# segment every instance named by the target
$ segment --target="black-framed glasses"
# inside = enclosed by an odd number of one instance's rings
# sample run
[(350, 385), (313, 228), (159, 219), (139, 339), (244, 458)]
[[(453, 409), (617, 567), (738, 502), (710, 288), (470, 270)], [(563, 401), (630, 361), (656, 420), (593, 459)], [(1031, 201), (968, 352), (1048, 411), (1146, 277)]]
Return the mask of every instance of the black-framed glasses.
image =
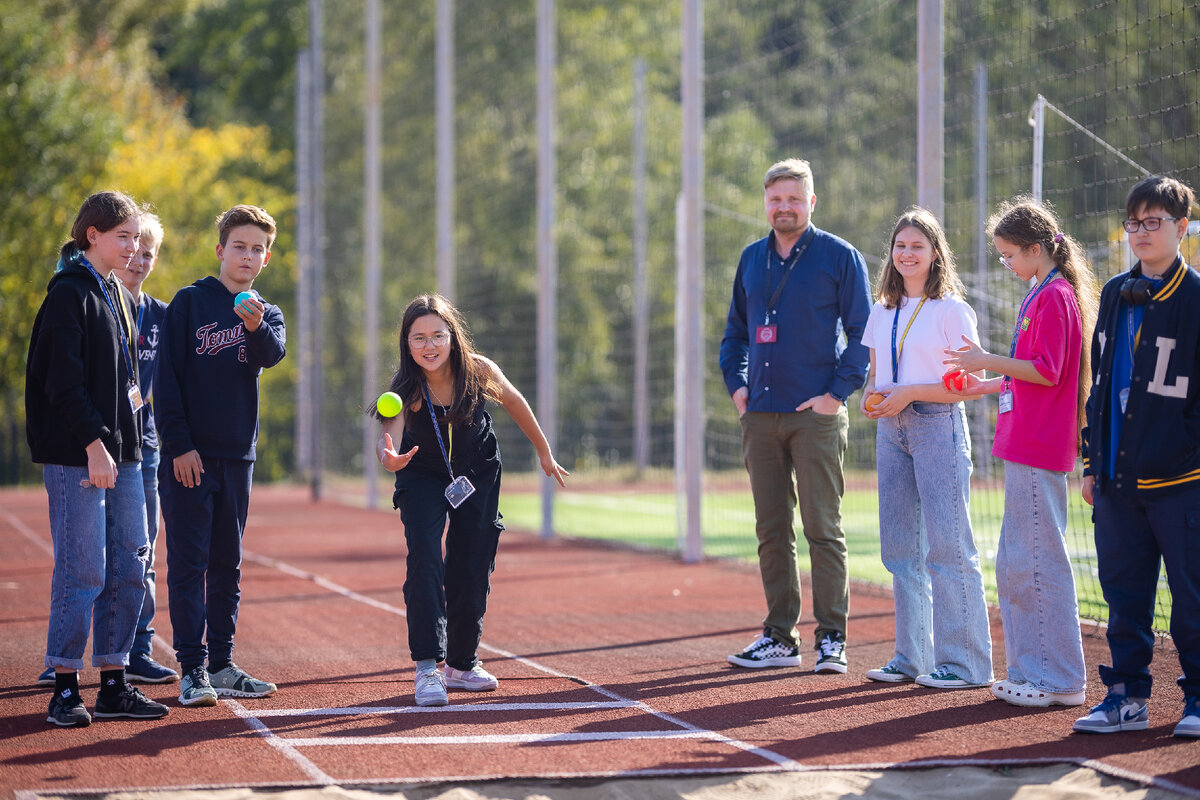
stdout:
[(420, 350), (424, 349), (430, 344), (436, 347), (442, 347), (448, 344), (451, 338), (449, 332), (441, 331), (428, 336), (418, 334), (409, 336), (408, 341), (411, 348)]
[(1144, 228), (1147, 232), (1154, 232), (1160, 229), (1162, 222), (1167, 221), (1173, 222), (1179, 219), (1175, 217), (1148, 217), (1139, 220), (1130, 218), (1123, 221), (1123, 226), (1126, 232), (1131, 233), (1136, 233), (1140, 227)]

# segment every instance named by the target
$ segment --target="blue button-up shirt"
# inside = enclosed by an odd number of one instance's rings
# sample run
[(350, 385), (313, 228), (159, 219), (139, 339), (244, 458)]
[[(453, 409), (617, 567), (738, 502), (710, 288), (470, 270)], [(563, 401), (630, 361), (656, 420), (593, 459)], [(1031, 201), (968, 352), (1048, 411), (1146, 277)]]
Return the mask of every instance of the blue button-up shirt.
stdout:
[[(720, 347), (720, 366), (730, 395), (743, 386), (749, 386), (749, 412), (790, 412), (806, 400), (828, 393), (843, 400), (863, 385), (869, 364), (869, 350), (860, 342), (871, 308), (866, 264), (861, 254), (845, 240), (810, 225), (785, 261), (776, 253), (774, 232), (744, 249), (737, 268), (725, 334)], [(768, 311), (768, 305), (786, 271), (787, 264), (802, 250), (775, 305)], [(757, 343), (755, 329), (764, 324), (776, 325), (774, 343)]]

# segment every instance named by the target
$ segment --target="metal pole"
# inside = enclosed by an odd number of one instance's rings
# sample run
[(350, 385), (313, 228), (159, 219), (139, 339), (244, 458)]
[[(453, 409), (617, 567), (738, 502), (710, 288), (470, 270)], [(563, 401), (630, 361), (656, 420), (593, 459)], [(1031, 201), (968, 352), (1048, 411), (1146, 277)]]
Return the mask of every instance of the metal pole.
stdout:
[(321, 499), (322, 462), (321, 425), (323, 381), (322, 356), (322, 324), (321, 301), (323, 294), (324, 264), (323, 159), (323, 94), (325, 82), (325, 73), (323, 65), (323, 0), (309, 0), (309, 16), (311, 43), (312, 96), (311, 135), (312, 210), (311, 241), (313, 265), (310, 316), (312, 321), (313, 351), (311, 398), (312, 410), (312, 458), (311, 493), (314, 500)]
[[(976, 127), (975, 198), (977, 219), (976, 274), (976, 298), (975, 307), (981, 341), (987, 343), (990, 332), (990, 312), (991, 298), (988, 289), (988, 246), (986, 230), (988, 215), (988, 137), (987, 66), (980, 61), (977, 65), (975, 84)], [(974, 432), (975, 462), (978, 477), (989, 477), (992, 471), (989, 436), (990, 432), (986, 411), (991, 406), (979, 403), (969, 403)]]
[[(364, 408), (369, 407), (379, 392), (378, 373), (382, 234), (381, 223), (381, 150), (382, 127), (381, 106), (381, 78), (382, 72), (380, 36), (380, 0), (366, 0), (365, 29), (365, 91), (364, 260), (364, 367), (363, 388)], [(374, 452), (378, 433), (373, 420), (363, 419), (363, 460), (367, 508), (377, 508), (379, 462)]]
[(685, 329), (685, 344), (682, 362), (675, 366), (684, 372), (684, 394), (676, 399), (676, 413), (683, 412), (685, 428), (682, 464), (676, 464), (676, 470), (682, 468), (686, 476), (687, 527), (681, 557), (690, 564), (702, 558), (701, 502), (703, 485), (705, 411), (704, 402), (704, 375), (703, 308), (704, 264), (703, 188), (704, 170), (703, 15), (702, 0), (684, 0), (682, 20), (682, 186), (685, 228), (683, 245), (686, 280), (677, 290), (685, 293), (684, 317), (676, 321)]
[(1039, 93), (1032, 108), (1028, 122), (1034, 128), (1033, 139), (1033, 157), (1031, 194), (1035, 200), (1041, 201), (1043, 193), (1044, 135), (1045, 131), (1045, 98)]
[(645, 85), (646, 67), (644, 59), (636, 58), (634, 65), (633, 154), (634, 189), (633, 193), (634, 319), (634, 379), (633, 416), (634, 457), (637, 474), (641, 476), (648, 469), (650, 448), (649, 437), (648, 370), (649, 330), (649, 304), (647, 292), (646, 258), (648, 231), (645, 189), (646, 175)]
[(295, 433), (296, 437), (297, 474), (307, 479), (313, 466), (312, 451), (312, 368), (314, 339), (310, 314), (312, 305), (312, 259), (310, 230), (312, 226), (311, 169), (311, 52), (306, 48), (298, 53), (296, 72), (296, 123), (295, 128), (297, 215), (298, 233), (297, 237), (298, 277), (296, 288), (298, 363), (297, 368)]
[[(555, 236), (556, 206), (556, 157), (555, 146), (556, 107), (555, 88), (556, 39), (555, 0), (538, 0), (536, 34), (538, 156), (537, 161), (537, 259), (538, 282), (537, 305), (537, 413), (552, 451), (556, 451), (557, 427), (557, 254)], [(541, 482), (542, 517), (541, 538), (551, 538), (554, 532), (553, 517), (554, 480), (544, 475)]]
[(942, 0), (918, 0), (918, 204), (932, 212), (939, 220), (944, 218), (944, 34)]
[(454, 0), (438, 0), (436, 16), (435, 95), (436, 136), (436, 200), (437, 280), (438, 292), (453, 302), (455, 298), (456, 268), (455, 261), (456, 257), (454, 237), (455, 160), (454, 89), (455, 78), (454, 65)]

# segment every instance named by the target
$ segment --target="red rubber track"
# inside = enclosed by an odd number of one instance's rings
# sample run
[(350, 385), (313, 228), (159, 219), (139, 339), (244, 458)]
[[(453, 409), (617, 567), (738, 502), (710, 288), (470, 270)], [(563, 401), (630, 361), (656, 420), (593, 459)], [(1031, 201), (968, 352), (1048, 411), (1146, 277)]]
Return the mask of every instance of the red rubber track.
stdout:
[[(97, 721), (85, 729), (58, 729), (45, 722), (48, 690), (32, 686), (43, 662), (52, 560), (44, 492), (0, 490), (0, 793), (7, 798), (25, 791), (111, 791), (133, 788), (390, 784), (446, 780), (896, 767), (951, 763), (1000, 766), (1067, 761), (1200, 798), (1200, 742), (1170, 736), (1182, 708), (1178, 660), (1169, 643), (1156, 650), (1150, 730), (1101, 736), (1070, 733), (1081, 708), (1019, 709), (993, 699), (986, 689), (951, 691), (867, 682), (861, 674), (892, 656), (893, 611), (887, 590), (852, 586), (848, 675), (813, 675), (810, 649), (801, 669), (751, 671), (728, 666), (724, 658), (752, 641), (764, 610), (758, 571), (751, 565), (712, 561), (688, 566), (668, 557), (570, 541), (545, 542), (516, 530), (503, 534), (480, 656), (502, 682), (496, 693), (453, 692), (446, 709), (415, 709), (403, 611), (404, 541), (397, 513), (311, 502), (303, 488), (255, 487), (246, 535), (236, 659), (243, 668), (280, 686), (273, 698), (222, 702), (214, 708), (180, 708), (177, 683), (142, 688), (172, 708), (162, 721)], [(165, 546), (159, 553), (158, 659), (172, 665), (166, 584)], [(1105, 641), (1093, 631), (1085, 639), (1092, 705), (1104, 696), (1094, 668), (1108, 657)], [(81, 672), (84, 700), (93, 704), (98, 672), (90, 667)], [(993, 634), (998, 675), (1003, 675), (1003, 638), (994, 614)], [(807, 614), (801, 630), (810, 648), (812, 622)]]

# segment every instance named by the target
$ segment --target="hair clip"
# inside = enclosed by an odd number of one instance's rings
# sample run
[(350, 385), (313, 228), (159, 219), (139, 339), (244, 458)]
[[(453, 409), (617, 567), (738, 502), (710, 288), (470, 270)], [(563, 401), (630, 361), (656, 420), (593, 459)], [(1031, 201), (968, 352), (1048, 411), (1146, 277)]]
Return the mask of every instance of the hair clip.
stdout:
[(1054, 235), (1053, 240), (1056, 243), (1061, 243), (1064, 238), (1064, 234), (1061, 232), (1059, 232)]

